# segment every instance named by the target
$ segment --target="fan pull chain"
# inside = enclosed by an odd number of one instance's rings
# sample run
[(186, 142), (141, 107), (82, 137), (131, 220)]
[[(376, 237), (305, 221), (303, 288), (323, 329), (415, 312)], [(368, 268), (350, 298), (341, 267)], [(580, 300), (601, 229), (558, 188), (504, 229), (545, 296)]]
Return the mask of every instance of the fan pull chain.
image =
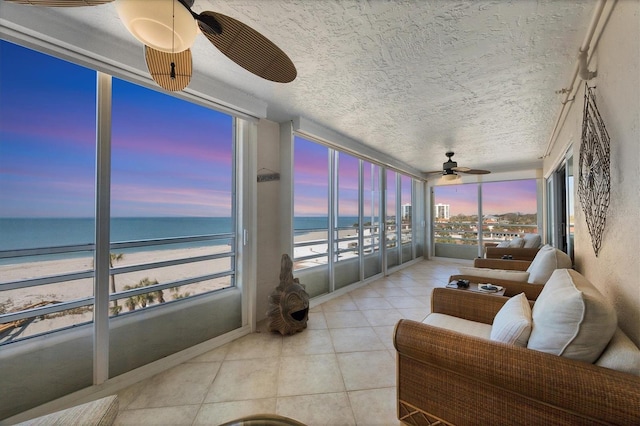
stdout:
[[(173, 0), (172, 3), (172, 54), (175, 54), (175, 0)], [(175, 62), (171, 62), (170, 78), (175, 81), (176, 75), (175, 66), (176, 68)]]

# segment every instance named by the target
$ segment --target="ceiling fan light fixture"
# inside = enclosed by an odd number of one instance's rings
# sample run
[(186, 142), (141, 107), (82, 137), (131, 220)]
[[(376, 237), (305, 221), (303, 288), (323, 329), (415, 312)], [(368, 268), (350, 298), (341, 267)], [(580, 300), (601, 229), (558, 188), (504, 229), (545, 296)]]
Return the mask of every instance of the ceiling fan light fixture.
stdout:
[(454, 173), (450, 173), (452, 174), (443, 174), (442, 179), (448, 181), (452, 181), (460, 178), (460, 176)]
[(120, 18), (127, 29), (136, 39), (153, 49), (168, 53), (178, 53), (190, 48), (193, 44), (198, 33), (198, 26), (190, 11), (181, 4), (179, 0), (115, 0), (115, 8)]

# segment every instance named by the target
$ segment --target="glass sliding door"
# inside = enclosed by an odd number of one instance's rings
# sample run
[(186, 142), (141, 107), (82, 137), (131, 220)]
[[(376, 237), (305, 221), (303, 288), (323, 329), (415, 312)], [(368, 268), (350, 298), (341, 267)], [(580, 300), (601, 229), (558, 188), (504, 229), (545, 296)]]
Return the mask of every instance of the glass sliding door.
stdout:
[(381, 167), (363, 160), (362, 164), (363, 170), (363, 188), (362, 192), (363, 202), (363, 250), (364, 278), (368, 278), (382, 272), (382, 265), (381, 234), (382, 230), (381, 215)]
[(392, 170), (386, 169), (386, 186), (385, 227), (386, 252), (387, 264), (387, 269), (392, 268), (400, 264), (399, 232), (398, 223), (399, 221), (397, 216), (398, 212), (398, 193), (397, 189), (398, 173)]
[(414, 259), (413, 248), (414, 244), (413, 231), (413, 180), (411, 177), (404, 175), (400, 175), (400, 230), (401, 252), (401, 262), (404, 263)]
[[(91, 385), (93, 376), (92, 345), (93, 337), (96, 149), (96, 72), (44, 54), (0, 40), (0, 192), (0, 375), (3, 381), (3, 401), (0, 405), (0, 418), (4, 418)], [(37, 342), (50, 341), (54, 335), (59, 336), (56, 344), (42, 345)]]
[(359, 195), (360, 191), (359, 184), (359, 178), (360, 160), (347, 154), (335, 151), (335, 159), (337, 195), (335, 203), (336, 211), (334, 229), (334, 245), (335, 279), (335, 289), (360, 281), (360, 249), (359, 242), (360, 222)]
[(305, 284), (307, 293), (312, 297), (330, 292), (329, 272), (328, 268), (329, 262), (329, 148), (297, 136), (294, 139), (293, 179), (294, 183), (293, 193), (294, 205), (294, 246), (293, 255), (295, 275)]
[(435, 246), (435, 256), (469, 259), (477, 258), (478, 250), (478, 184), (463, 184), (461, 185), (454, 185), (438, 186), (433, 188), (434, 210), (433, 239)]
[(483, 183), (482, 188), (483, 218), (483, 240), (485, 244), (490, 244), (510, 240), (516, 237), (522, 237), (527, 233), (538, 234), (537, 201), (537, 181), (533, 179), (523, 180)]
[[(112, 318), (111, 349), (111, 375), (117, 375), (242, 326), (240, 298), (226, 301), (225, 315), (207, 320), (206, 316), (196, 316), (198, 308), (185, 306), (185, 312), (193, 308), (192, 316), (200, 318), (194, 326), (186, 327), (176, 315), (156, 316), (153, 320), (142, 317), (133, 324), (119, 326), (118, 318), (136, 314), (235, 286), (235, 234), (234, 141), (233, 120), (231, 116), (149, 89), (120, 80), (113, 79), (111, 202), (111, 240), (110, 313)], [(152, 335), (159, 326), (168, 339), (148, 338), (160, 346), (155, 351), (145, 351), (134, 337), (140, 333)], [(133, 350), (135, 356), (122, 354), (123, 347)], [(178, 120), (174, 117), (189, 117)]]

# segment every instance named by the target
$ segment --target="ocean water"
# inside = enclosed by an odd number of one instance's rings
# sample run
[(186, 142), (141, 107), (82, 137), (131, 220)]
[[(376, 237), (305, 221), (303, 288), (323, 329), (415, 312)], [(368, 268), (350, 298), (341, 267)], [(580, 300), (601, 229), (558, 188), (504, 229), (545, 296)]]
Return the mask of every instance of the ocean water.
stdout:
[[(94, 243), (94, 218), (0, 218), (0, 251), (9, 250), (38, 248)], [(132, 218), (113, 218), (110, 225), (111, 241), (116, 242), (178, 237), (228, 233), (234, 232), (231, 217), (134, 217)], [(328, 217), (294, 217), (294, 230), (326, 229), (328, 225)], [(359, 221), (356, 216), (346, 216), (339, 219), (338, 226), (343, 227), (350, 227)], [(192, 243), (192, 246), (207, 244), (212, 242)], [(221, 240), (218, 244), (227, 244), (228, 240)]]

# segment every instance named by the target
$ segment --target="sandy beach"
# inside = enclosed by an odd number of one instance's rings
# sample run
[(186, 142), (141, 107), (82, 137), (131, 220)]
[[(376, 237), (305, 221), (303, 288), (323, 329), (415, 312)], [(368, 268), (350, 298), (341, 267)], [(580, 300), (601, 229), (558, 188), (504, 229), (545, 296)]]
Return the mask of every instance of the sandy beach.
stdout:
[[(93, 296), (94, 290), (93, 277), (58, 283), (4, 291), (0, 292), (0, 314), (19, 311), (41, 302), (65, 302)], [(124, 291), (126, 286), (134, 287), (146, 279), (151, 282), (156, 281), (160, 284), (230, 270), (231, 266), (231, 258), (224, 258), (127, 273), (115, 274), (116, 291)], [(0, 283), (93, 270), (93, 258), (87, 256), (67, 259), (38, 261), (8, 265), (0, 265)], [(90, 321), (92, 320), (92, 308), (79, 308), (32, 319), (4, 332), (0, 331), (0, 343), (19, 338)], [(114, 268), (179, 259), (184, 259), (230, 251), (229, 247), (224, 245), (195, 248), (155, 250), (125, 253), (121, 259), (114, 262)], [(326, 265), (328, 248), (326, 230), (295, 235), (295, 242), (318, 242), (314, 244), (295, 248), (293, 256), (297, 258), (321, 254), (318, 258), (299, 261), (295, 262), (295, 270), (321, 265)], [(162, 297), (166, 302), (188, 295), (193, 295), (228, 287), (231, 283), (230, 277), (214, 279), (163, 291)], [(347, 250), (339, 255), (341, 260), (357, 257), (358, 253), (357, 240), (339, 242), (339, 248)], [(125, 298), (118, 301), (122, 313), (128, 312), (132, 301)], [(339, 238), (358, 237), (355, 230), (339, 230)], [(364, 241), (365, 246), (370, 245), (372, 237), (366, 229)], [(148, 306), (159, 303), (157, 296), (155, 301), (149, 302)], [(139, 304), (135, 309), (142, 309)]]
[[(93, 296), (93, 277), (58, 283), (4, 291), (0, 292), (0, 313), (11, 313), (40, 302), (54, 301), (65, 302)], [(115, 275), (116, 290), (121, 291), (127, 286), (136, 286), (143, 278), (163, 283), (230, 270), (230, 258), (224, 258)], [(93, 257), (79, 257), (78, 258), (0, 265), (0, 283), (89, 270), (93, 269)], [(0, 334), (0, 343), (16, 338), (23, 337), (86, 322), (92, 320), (92, 310), (80, 308), (75, 310), (56, 313), (40, 319), (40, 317)], [(229, 250), (228, 245), (194, 248), (145, 251), (125, 254), (123, 258), (115, 263), (114, 267), (119, 267), (144, 264), (173, 259), (181, 259), (225, 252)], [(169, 301), (187, 294), (192, 295), (230, 286), (230, 276), (218, 279), (205, 281), (180, 287), (177, 291), (163, 290), (163, 300)], [(122, 306), (122, 313), (130, 310), (125, 306), (127, 299), (121, 299), (118, 304)]]

